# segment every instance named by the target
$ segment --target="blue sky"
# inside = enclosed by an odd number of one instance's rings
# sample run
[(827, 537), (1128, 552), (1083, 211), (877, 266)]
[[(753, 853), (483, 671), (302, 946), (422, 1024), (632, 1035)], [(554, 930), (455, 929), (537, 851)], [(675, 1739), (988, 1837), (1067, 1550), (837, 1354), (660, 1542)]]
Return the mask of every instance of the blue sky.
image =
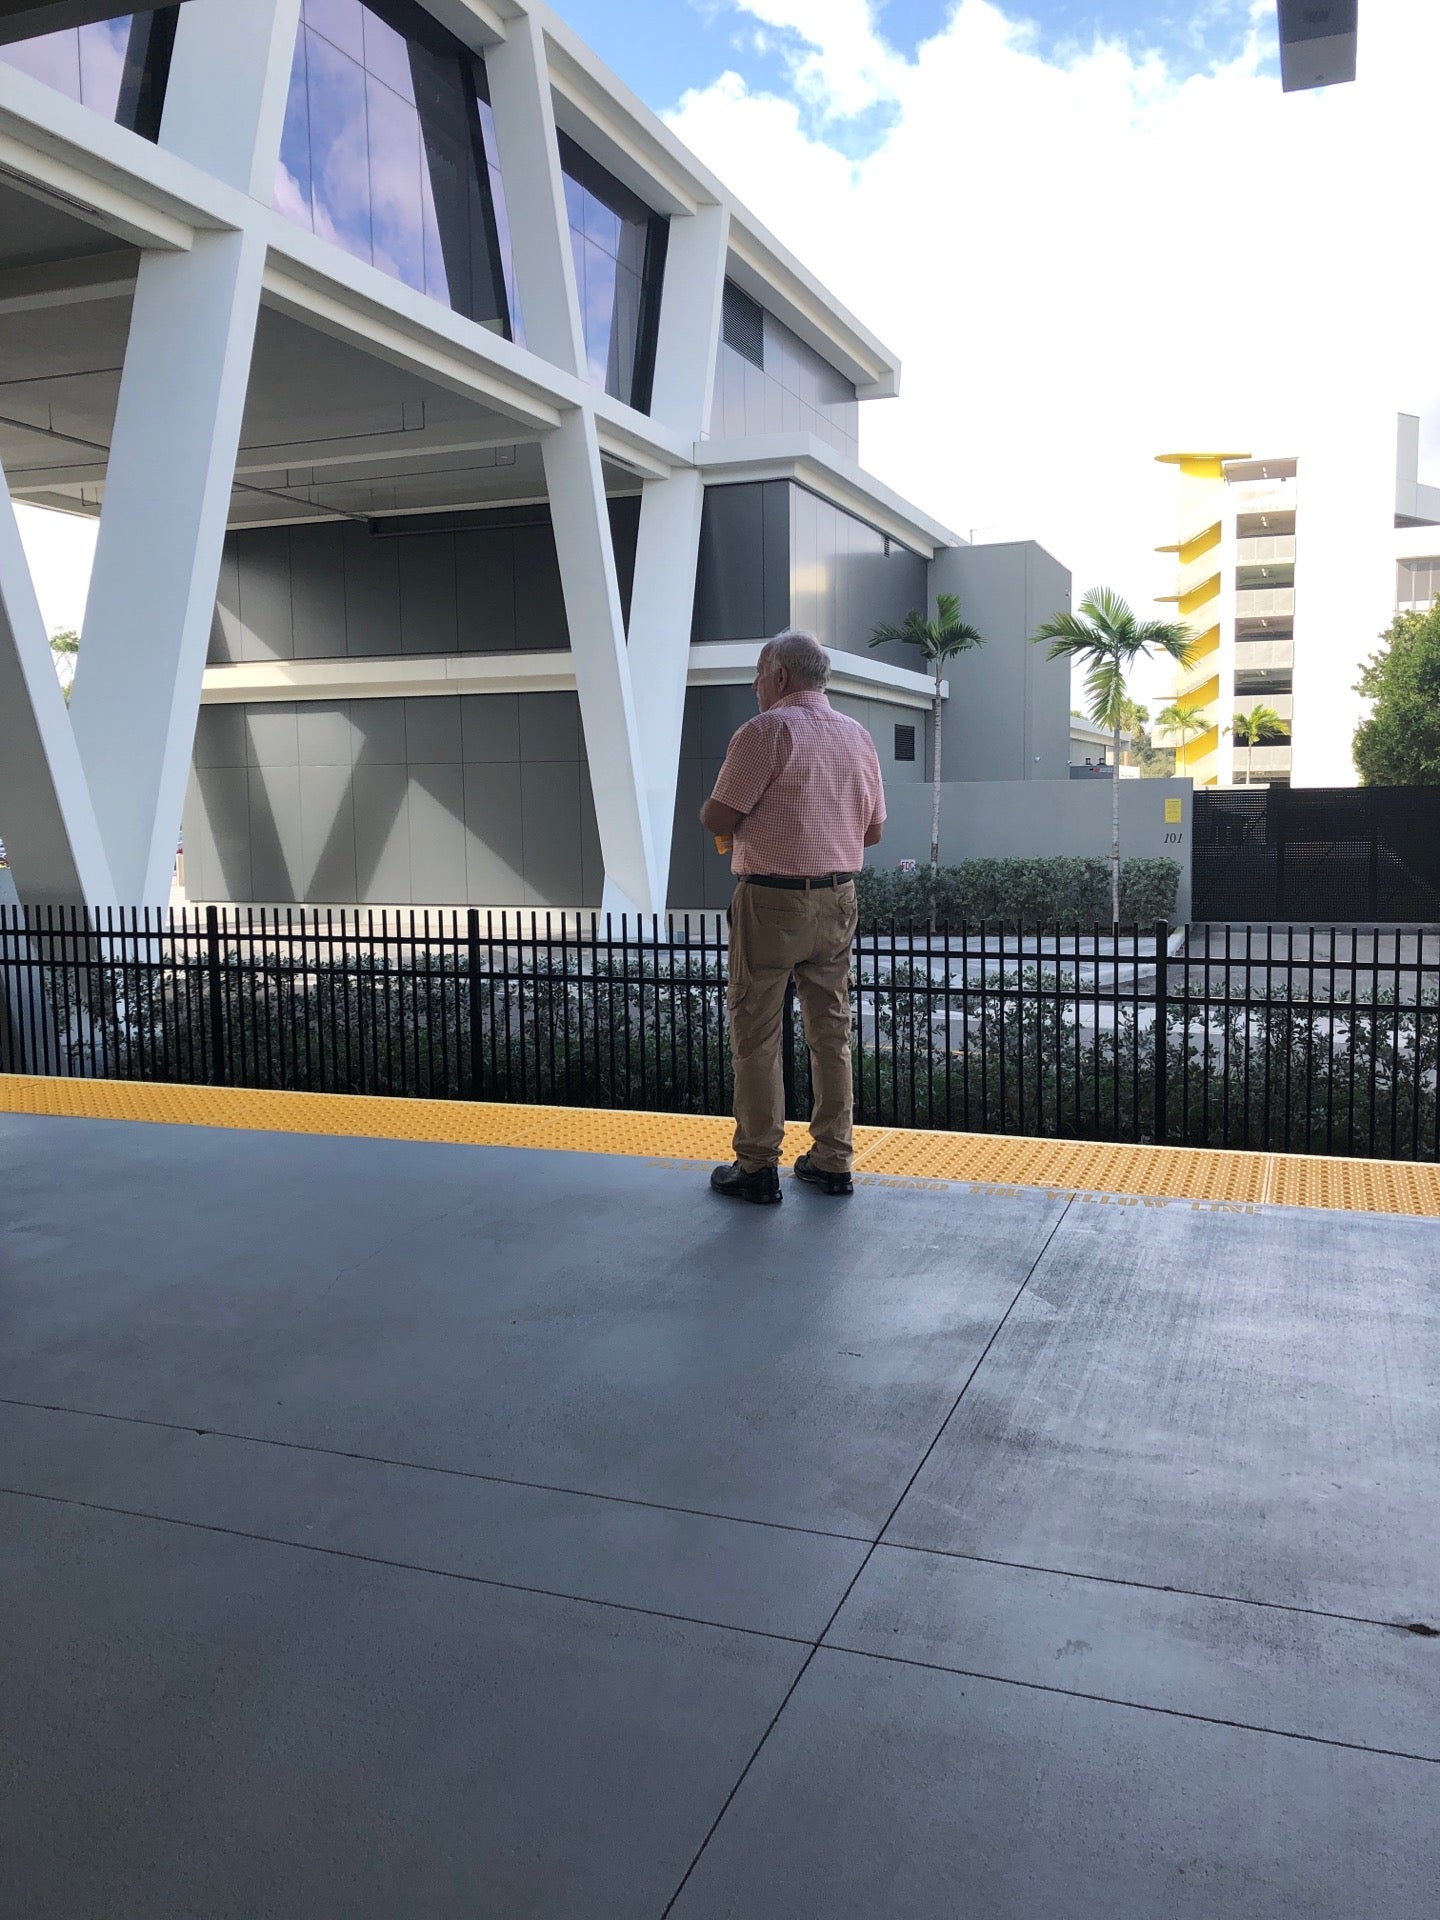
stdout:
[[(755, 22), (736, 0), (560, 0), (559, 12), (615, 72), (657, 112), (673, 106), (687, 89), (705, 86), (728, 68), (740, 72), (751, 87), (786, 91), (782, 54), (758, 54), (751, 41)], [(1249, 15), (1249, 0), (996, 0), (1011, 17), (1033, 20), (1046, 51), (1063, 51), (1068, 43), (1088, 47), (1097, 35), (1125, 39), (1134, 51), (1159, 47), (1178, 65), (1203, 70), (1215, 59), (1232, 57), (1241, 46)], [(897, 50), (911, 57), (920, 41), (939, 31), (953, 10), (953, 0), (882, 0), (882, 33)]]

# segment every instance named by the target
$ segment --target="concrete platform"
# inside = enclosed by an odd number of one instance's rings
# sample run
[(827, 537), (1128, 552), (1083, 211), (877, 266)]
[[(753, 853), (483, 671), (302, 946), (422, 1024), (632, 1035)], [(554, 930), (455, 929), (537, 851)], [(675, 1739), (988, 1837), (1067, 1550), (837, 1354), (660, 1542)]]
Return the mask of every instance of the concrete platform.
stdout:
[(1440, 1861), (1440, 1243), (1433, 1220), (1180, 1202), (1153, 1208), (1043, 1192), (885, 1179), (838, 1204), (788, 1182), (779, 1210), (716, 1201), (697, 1168), (624, 1157), (0, 1114), (0, 1911), (34, 1920), (473, 1920), (474, 1916), (996, 1917), (1434, 1920)]

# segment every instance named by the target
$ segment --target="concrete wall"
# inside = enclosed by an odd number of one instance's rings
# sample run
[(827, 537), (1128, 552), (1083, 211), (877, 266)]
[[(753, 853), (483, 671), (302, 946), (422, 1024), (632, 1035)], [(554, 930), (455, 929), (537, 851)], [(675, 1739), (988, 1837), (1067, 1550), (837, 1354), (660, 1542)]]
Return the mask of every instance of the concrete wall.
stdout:
[[(1064, 781), (946, 782), (942, 785), (941, 862), (950, 866), (972, 858), (1110, 857), (1111, 784), (1104, 780)], [(1191, 781), (1155, 779), (1120, 782), (1121, 858), (1175, 858), (1182, 868), (1175, 923), (1188, 920), (1191, 904)], [(904, 857), (928, 864), (931, 823), (931, 789), (921, 783), (886, 788), (889, 815), (882, 844), (870, 851), (866, 865), (893, 869)], [(1166, 822), (1166, 802), (1180, 802), (1180, 822)]]
[(937, 555), (929, 570), (930, 597), (946, 591), (959, 595), (961, 616), (986, 636), (986, 645), (959, 658), (949, 669), (950, 697), (945, 707), (942, 771), (947, 780), (979, 781), (1058, 780), (1066, 778), (1069, 761), (1070, 669), (1066, 660), (1047, 661), (1045, 647), (1030, 645), (1029, 636), (1050, 616), (1071, 606), (1070, 572), (1033, 541), (947, 549)]

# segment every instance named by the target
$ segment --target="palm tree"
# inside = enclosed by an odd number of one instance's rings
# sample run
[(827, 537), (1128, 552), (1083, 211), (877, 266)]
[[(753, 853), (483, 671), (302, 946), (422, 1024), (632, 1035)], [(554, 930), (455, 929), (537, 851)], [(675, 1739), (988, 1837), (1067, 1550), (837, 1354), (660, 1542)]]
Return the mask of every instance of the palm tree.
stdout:
[(1067, 657), (1085, 668), (1092, 723), (1113, 730), (1111, 874), (1112, 920), (1117, 927), (1120, 919), (1119, 792), (1120, 737), (1127, 704), (1126, 671), (1137, 661), (1159, 651), (1183, 663), (1193, 643), (1189, 629), (1179, 622), (1139, 621), (1126, 601), (1109, 588), (1091, 588), (1082, 599), (1079, 612), (1058, 612), (1032, 636), (1032, 643), (1050, 642), (1048, 658)]
[(79, 634), (73, 629), (56, 629), (50, 636), (49, 643), (67, 704), (70, 698), (79, 648)]
[(1251, 774), (1253, 747), (1274, 736), (1284, 737), (1290, 733), (1289, 725), (1274, 708), (1259, 703), (1246, 712), (1237, 712), (1228, 731), (1246, 747), (1245, 786), (1252, 784)]
[(1162, 709), (1157, 718), (1157, 729), (1180, 737), (1182, 760), (1191, 740), (1207, 731), (1210, 725), (1204, 706), (1180, 702), (1174, 702)]
[(932, 824), (930, 866), (932, 886), (938, 874), (941, 800), (942, 670), (947, 661), (986, 642), (979, 630), (961, 620), (958, 596), (942, 592), (936, 596), (936, 618), (928, 621), (920, 610), (911, 608), (902, 624), (882, 623), (874, 629), (869, 643), (872, 648), (895, 641), (916, 647), (933, 668), (934, 686), (932, 701)]

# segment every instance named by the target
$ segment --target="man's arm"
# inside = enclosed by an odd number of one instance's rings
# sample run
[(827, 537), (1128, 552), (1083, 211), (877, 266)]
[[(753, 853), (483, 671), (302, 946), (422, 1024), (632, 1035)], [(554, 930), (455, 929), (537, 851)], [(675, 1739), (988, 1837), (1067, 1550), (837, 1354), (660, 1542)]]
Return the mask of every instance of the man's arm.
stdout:
[(867, 848), (879, 844), (883, 835), (883, 822), (875, 821), (865, 829), (864, 844)]
[(732, 834), (739, 821), (744, 818), (744, 814), (711, 797), (703, 804), (700, 813), (701, 824), (712, 834), (723, 835)]

